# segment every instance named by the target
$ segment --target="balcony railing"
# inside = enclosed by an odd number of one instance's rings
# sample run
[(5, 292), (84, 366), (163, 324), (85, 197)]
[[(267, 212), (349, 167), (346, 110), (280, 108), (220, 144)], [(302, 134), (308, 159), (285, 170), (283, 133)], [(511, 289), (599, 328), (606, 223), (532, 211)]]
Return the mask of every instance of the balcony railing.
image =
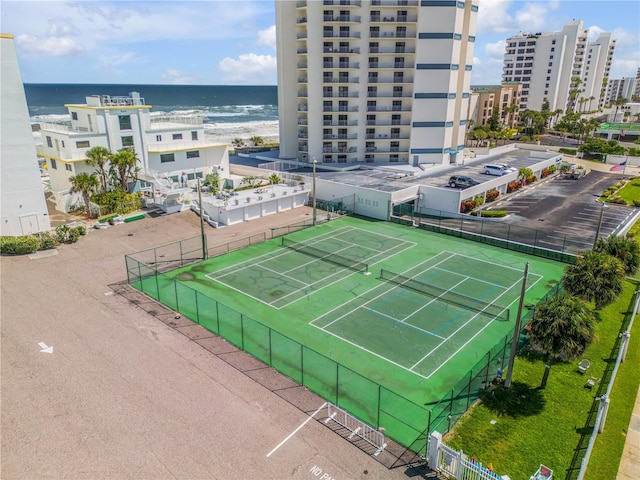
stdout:
[(361, 17), (354, 15), (324, 15), (322, 19), (326, 22), (350, 22), (361, 23)]
[(335, 92), (323, 91), (323, 98), (359, 98), (359, 92), (348, 92), (348, 94), (340, 92)]
[(324, 53), (333, 53), (350, 54), (348, 53), (355, 54), (359, 54), (360, 52), (360, 48), (358, 47), (351, 48), (343, 47), (335, 47), (337, 48), (329, 47), (324, 47), (323, 52)]
[[(362, 33), (353, 31), (345, 32), (323, 31), (323, 37), (326, 38), (361, 38), (361, 34)], [(305, 37), (306, 39), (306, 33), (305, 35), (304, 39)]]
[(361, 5), (361, 0), (323, 0), (323, 5), (326, 6), (334, 6), (346, 7), (351, 6), (360, 7)]
[(358, 106), (352, 106), (348, 107), (323, 107), (323, 112), (335, 113), (346, 112), (357, 112), (358, 110)]
[(360, 80), (356, 77), (340, 77), (336, 78), (334, 77), (328, 78), (330, 77), (324, 77), (323, 79), (323, 83), (358, 83), (359, 81)]
[(55, 123), (40, 123), (40, 130), (43, 131), (47, 130), (52, 131), (83, 134), (90, 133), (97, 133), (97, 129), (90, 129), (87, 127), (73, 127), (69, 125), (65, 124)]

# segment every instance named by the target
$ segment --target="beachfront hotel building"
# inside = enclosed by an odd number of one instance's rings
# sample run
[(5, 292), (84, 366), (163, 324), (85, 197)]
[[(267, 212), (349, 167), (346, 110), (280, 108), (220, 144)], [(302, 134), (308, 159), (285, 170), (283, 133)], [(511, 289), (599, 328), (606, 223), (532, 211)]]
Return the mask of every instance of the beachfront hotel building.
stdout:
[(596, 110), (604, 105), (606, 88), (616, 41), (611, 38), (611, 33), (601, 33), (593, 43), (588, 41), (589, 30), (583, 28), (582, 20), (574, 20), (566, 24), (561, 31), (528, 33), (523, 31), (507, 39), (502, 78), (504, 82), (513, 81), (523, 83), (523, 88), (520, 103), (520, 111), (529, 110), (541, 111), (546, 102), (552, 112), (556, 110), (579, 112)]
[(515, 128), (519, 122), (519, 105), (522, 92), (522, 84), (518, 82), (506, 82), (500, 85), (471, 86), (471, 95), (469, 103), (467, 118), (470, 124), (474, 126), (486, 125), (493, 113), (494, 107), (497, 107), (501, 125), (510, 128)]
[(31, 130), (27, 103), (12, 35), (0, 34), (0, 120), (0, 235), (16, 236), (47, 231), (51, 229), (42, 181), (36, 155), (36, 146)]
[(58, 210), (68, 211), (82, 204), (81, 194), (70, 192), (71, 184), (68, 178), (83, 172), (91, 174), (96, 170), (86, 162), (86, 152), (96, 146), (101, 146), (112, 152), (125, 148), (133, 148), (140, 162), (138, 177), (157, 192), (167, 188), (192, 184), (215, 170), (221, 178), (228, 177), (229, 171), (228, 145), (205, 141), (203, 118), (197, 115), (180, 116), (174, 115), (150, 115), (151, 108), (136, 91), (126, 96), (95, 95), (86, 98), (86, 104), (66, 104), (71, 122), (59, 124), (40, 123), (41, 142), (38, 146), (38, 156), (47, 160), (50, 177), (52, 194)]
[(278, 91), (280, 130), (280, 157), (310, 163), (314, 158), (319, 164), (402, 163), (417, 166), (455, 163), (463, 148), (469, 97), (478, 1), (422, 0), (336, 0), (306, 1), (276, 1), (276, 25), (278, 53)]
[(615, 103), (616, 99), (623, 98), (630, 102), (635, 93), (637, 86), (636, 84), (637, 80), (635, 77), (624, 77), (620, 79), (609, 79), (607, 86), (604, 103), (604, 106), (608, 107)]

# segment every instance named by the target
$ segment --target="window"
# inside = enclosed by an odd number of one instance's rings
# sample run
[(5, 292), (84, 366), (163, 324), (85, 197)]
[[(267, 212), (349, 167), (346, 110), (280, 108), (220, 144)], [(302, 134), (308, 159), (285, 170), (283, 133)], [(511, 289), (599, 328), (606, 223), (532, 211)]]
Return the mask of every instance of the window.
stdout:
[(46, 138), (47, 146), (53, 148), (52, 138), (50, 136), (46, 136)]
[(72, 120), (78, 120), (78, 116), (77, 112), (71, 112), (72, 118)]
[(156, 141), (159, 142), (162, 140), (162, 136), (160, 135), (156, 135)]
[(175, 158), (174, 153), (169, 153), (167, 154), (162, 154), (160, 155), (160, 159), (161, 163), (175, 162)]
[(50, 165), (52, 169), (57, 169), (57, 165), (56, 160), (52, 159), (50, 159)]
[(88, 141), (77, 141), (76, 143), (76, 147), (79, 148), (89, 148), (90, 146), (90, 142)]
[(123, 147), (132, 147), (133, 145), (133, 136), (125, 136), (121, 137)]
[(191, 134), (191, 140), (193, 141), (197, 141), (198, 139), (198, 132), (196, 131), (192, 131)]
[(65, 165), (65, 169), (68, 171), (73, 171), (71, 164), (66, 163)]
[(555, 48), (551, 48), (550, 51), (553, 52), (555, 51)]
[(131, 123), (131, 119), (129, 115), (118, 115), (120, 130), (131, 130), (132, 128)]
[(64, 140), (61, 141), (62, 147), (63, 148), (65, 148), (65, 144)]
[(179, 133), (175, 134), (175, 132), (172, 136), (172, 139), (175, 140), (181, 140), (183, 138), (182, 133)]
[(200, 156), (199, 151), (197, 150), (193, 151), (187, 151), (186, 153), (186, 157), (187, 159), (192, 158), (199, 158)]

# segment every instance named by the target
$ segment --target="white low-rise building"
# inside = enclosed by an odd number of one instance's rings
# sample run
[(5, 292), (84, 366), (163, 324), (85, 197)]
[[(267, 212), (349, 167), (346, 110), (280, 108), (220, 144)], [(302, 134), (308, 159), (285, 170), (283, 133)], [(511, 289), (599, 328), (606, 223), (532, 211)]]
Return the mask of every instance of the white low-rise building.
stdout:
[(217, 171), (221, 179), (229, 175), (228, 145), (210, 142), (205, 139), (203, 120), (199, 115), (179, 116), (173, 115), (153, 116), (150, 112), (151, 108), (138, 93), (134, 92), (125, 97), (98, 95), (87, 97), (86, 104), (66, 104), (71, 119), (70, 124), (40, 124), (41, 144), (37, 146), (38, 156), (48, 161), (52, 193), (58, 210), (67, 211), (82, 204), (81, 194), (71, 194), (69, 178), (83, 172), (93, 173), (95, 168), (87, 164), (87, 151), (96, 146), (101, 146), (114, 153), (123, 148), (133, 148), (140, 162), (138, 178), (154, 186), (159, 193), (169, 185), (190, 185), (199, 178), (204, 179), (207, 174)]

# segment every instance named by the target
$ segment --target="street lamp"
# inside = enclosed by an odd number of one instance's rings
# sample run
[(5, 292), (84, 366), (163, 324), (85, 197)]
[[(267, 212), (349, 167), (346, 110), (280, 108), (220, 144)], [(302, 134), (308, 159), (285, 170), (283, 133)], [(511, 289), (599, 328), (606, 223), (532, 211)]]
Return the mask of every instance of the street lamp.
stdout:
[(601, 211), (598, 224), (594, 241), (593, 248), (594, 250), (596, 247), (597, 243), (600, 233), (603, 220), (604, 211), (608, 208), (604, 202), (603, 201)]
[(312, 191), (313, 199), (312, 204), (313, 212), (312, 221), (313, 226), (316, 226), (317, 220), (316, 196), (316, 166), (317, 162), (315, 157), (312, 158), (313, 172)]

